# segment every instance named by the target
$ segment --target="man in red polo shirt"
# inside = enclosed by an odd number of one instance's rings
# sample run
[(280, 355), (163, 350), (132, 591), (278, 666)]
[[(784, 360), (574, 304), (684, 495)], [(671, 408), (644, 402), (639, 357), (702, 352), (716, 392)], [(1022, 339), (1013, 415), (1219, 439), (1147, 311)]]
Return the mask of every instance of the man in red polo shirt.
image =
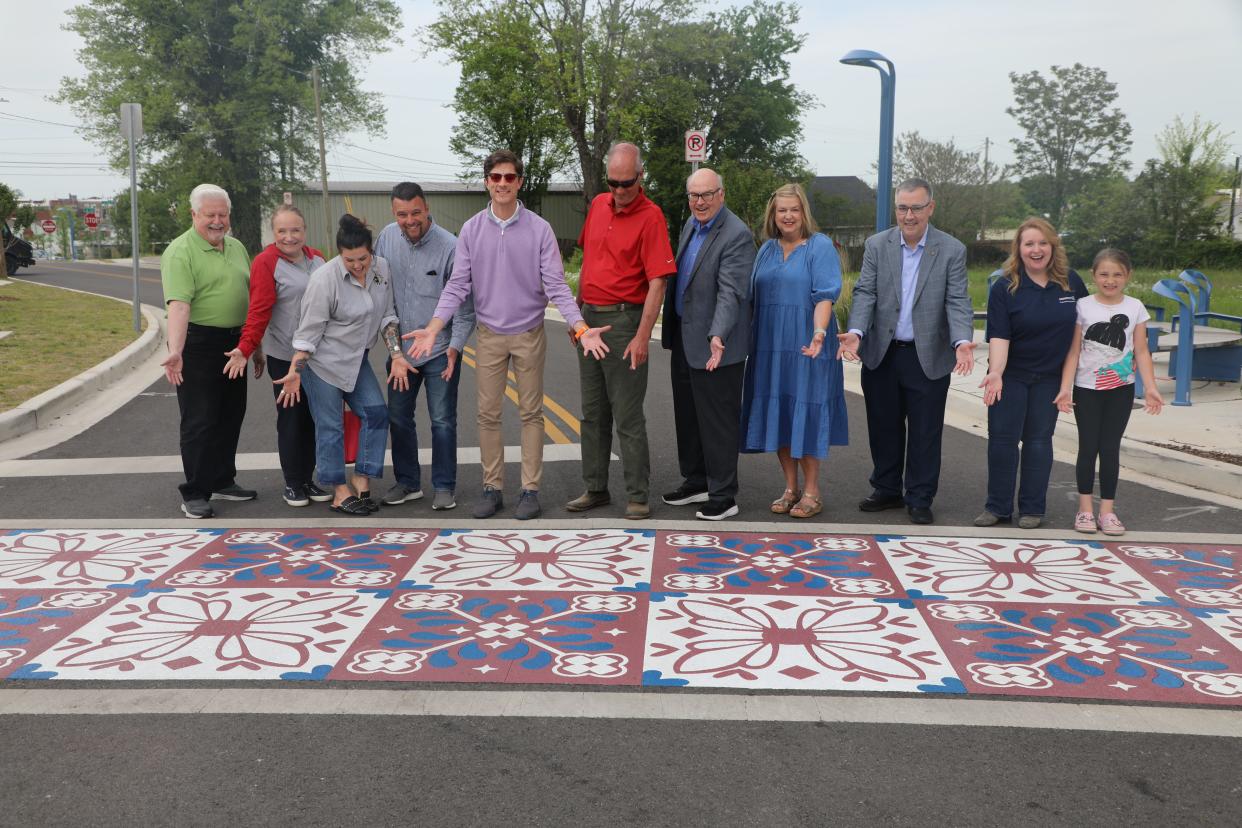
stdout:
[(603, 336), (611, 351), (605, 359), (579, 358), (582, 406), (581, 439), (585, 493), (566, 504), (566, 509), (575, 513), (611, 503), (608, 483), (613, 425), (617, 432), (627, 492), (626, 519), (648, 518), (650, 463), (644, 411), (649, 341), (664, 299), (666, 278), (678, 272), (663, 212), (642, 193), (643, 164), (639, 149), (631, 143), (617, 143), (610, 149), (606, 163), (608, 191), (593, 199), (578, 243), (584, 252), (577, 300), (590, 327), (611, 326), (611, 332)]

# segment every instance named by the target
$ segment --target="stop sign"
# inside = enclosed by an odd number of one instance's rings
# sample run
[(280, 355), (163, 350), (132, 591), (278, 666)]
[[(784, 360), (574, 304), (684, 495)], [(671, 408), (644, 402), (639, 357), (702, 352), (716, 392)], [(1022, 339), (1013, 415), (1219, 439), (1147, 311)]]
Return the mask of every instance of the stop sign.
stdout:
[(56, 222), (52, 219), (43, 219), (40, 225), (44, 232), (49, 235), (55, 233), (57, 227)]
[(99, 224), (99, 217), (93, 212), (84, 215), (85, 226), (90, 229), (96, 229)]

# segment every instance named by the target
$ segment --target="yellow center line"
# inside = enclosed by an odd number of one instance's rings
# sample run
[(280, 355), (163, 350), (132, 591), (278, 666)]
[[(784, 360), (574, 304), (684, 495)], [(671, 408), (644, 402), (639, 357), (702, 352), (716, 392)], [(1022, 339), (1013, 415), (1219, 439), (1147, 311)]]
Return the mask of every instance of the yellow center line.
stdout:
[[(544, 432), (552, 442), (564, 444), (574, 442), (551, 421), (544, 417)], [(507, 396), (514, 406), (518, 406), (518, 393), (512, 385), (504, 384), (504, 396)], [(467, 353), (462, 355), (462, 361), (478, 372), (478, 364), (473, 358), (474, 348), (466, 348)], [(509, 371), (509, 380), (515, 381), (513, 371)], [(544, 396), (544, 403), (548, 402), (548, 397)], [(579, 422), (575, 420), (575, 425)]]
[[(555, 415), (580, 437), (582, 436), (582, 423), (563, 406), (545, 394), (544, 399), (544, 407)], [(513, 371), (509, 371), (509, 381), (517, 385), (518, 378)], [(474, 349), (467, 345), (466, 352), (469, 356), (474, 356)], [(473, 367), (473, 361), (470, 366)]]

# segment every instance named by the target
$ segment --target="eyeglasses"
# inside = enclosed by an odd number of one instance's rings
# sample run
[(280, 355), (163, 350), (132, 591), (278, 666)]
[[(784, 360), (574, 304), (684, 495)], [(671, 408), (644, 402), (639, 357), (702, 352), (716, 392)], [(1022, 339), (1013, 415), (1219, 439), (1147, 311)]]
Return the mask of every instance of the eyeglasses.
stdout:
[(896, 212), (899, 214), (906, 214), (904, 213), (917, 214), (929, 206), (931, 202), (929, 201), (919, 205), (896, 205)]
[(488, 174), (487, 178), (493, 183), (500, 183), (502, 180), (506, 183), (512, 183), (520, 177), (515, 173), (501, 173), (493, 172)]
[(708, 201), (721, 191), (719, 187), (713, 190), (702, 192), (687, 192), (687, 196), (690, 202), (703, 201)]
[(631, 187), (638, 181), (638, 177), (636, 176), (626, 180), (606, 179), (606, 182), (609, 188), (616, 189), (623, 189)]

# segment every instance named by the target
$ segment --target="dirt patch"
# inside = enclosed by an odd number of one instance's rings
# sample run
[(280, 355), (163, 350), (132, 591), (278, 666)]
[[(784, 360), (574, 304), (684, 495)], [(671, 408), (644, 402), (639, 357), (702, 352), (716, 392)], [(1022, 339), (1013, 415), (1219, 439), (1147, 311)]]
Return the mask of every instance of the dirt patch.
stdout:
[(1196, 456), (1236, 465), (1242, 465), (1242, 455), (1222, 451), (1210, 450), (1180, 444), (1152, 442), (1152, 445)]

